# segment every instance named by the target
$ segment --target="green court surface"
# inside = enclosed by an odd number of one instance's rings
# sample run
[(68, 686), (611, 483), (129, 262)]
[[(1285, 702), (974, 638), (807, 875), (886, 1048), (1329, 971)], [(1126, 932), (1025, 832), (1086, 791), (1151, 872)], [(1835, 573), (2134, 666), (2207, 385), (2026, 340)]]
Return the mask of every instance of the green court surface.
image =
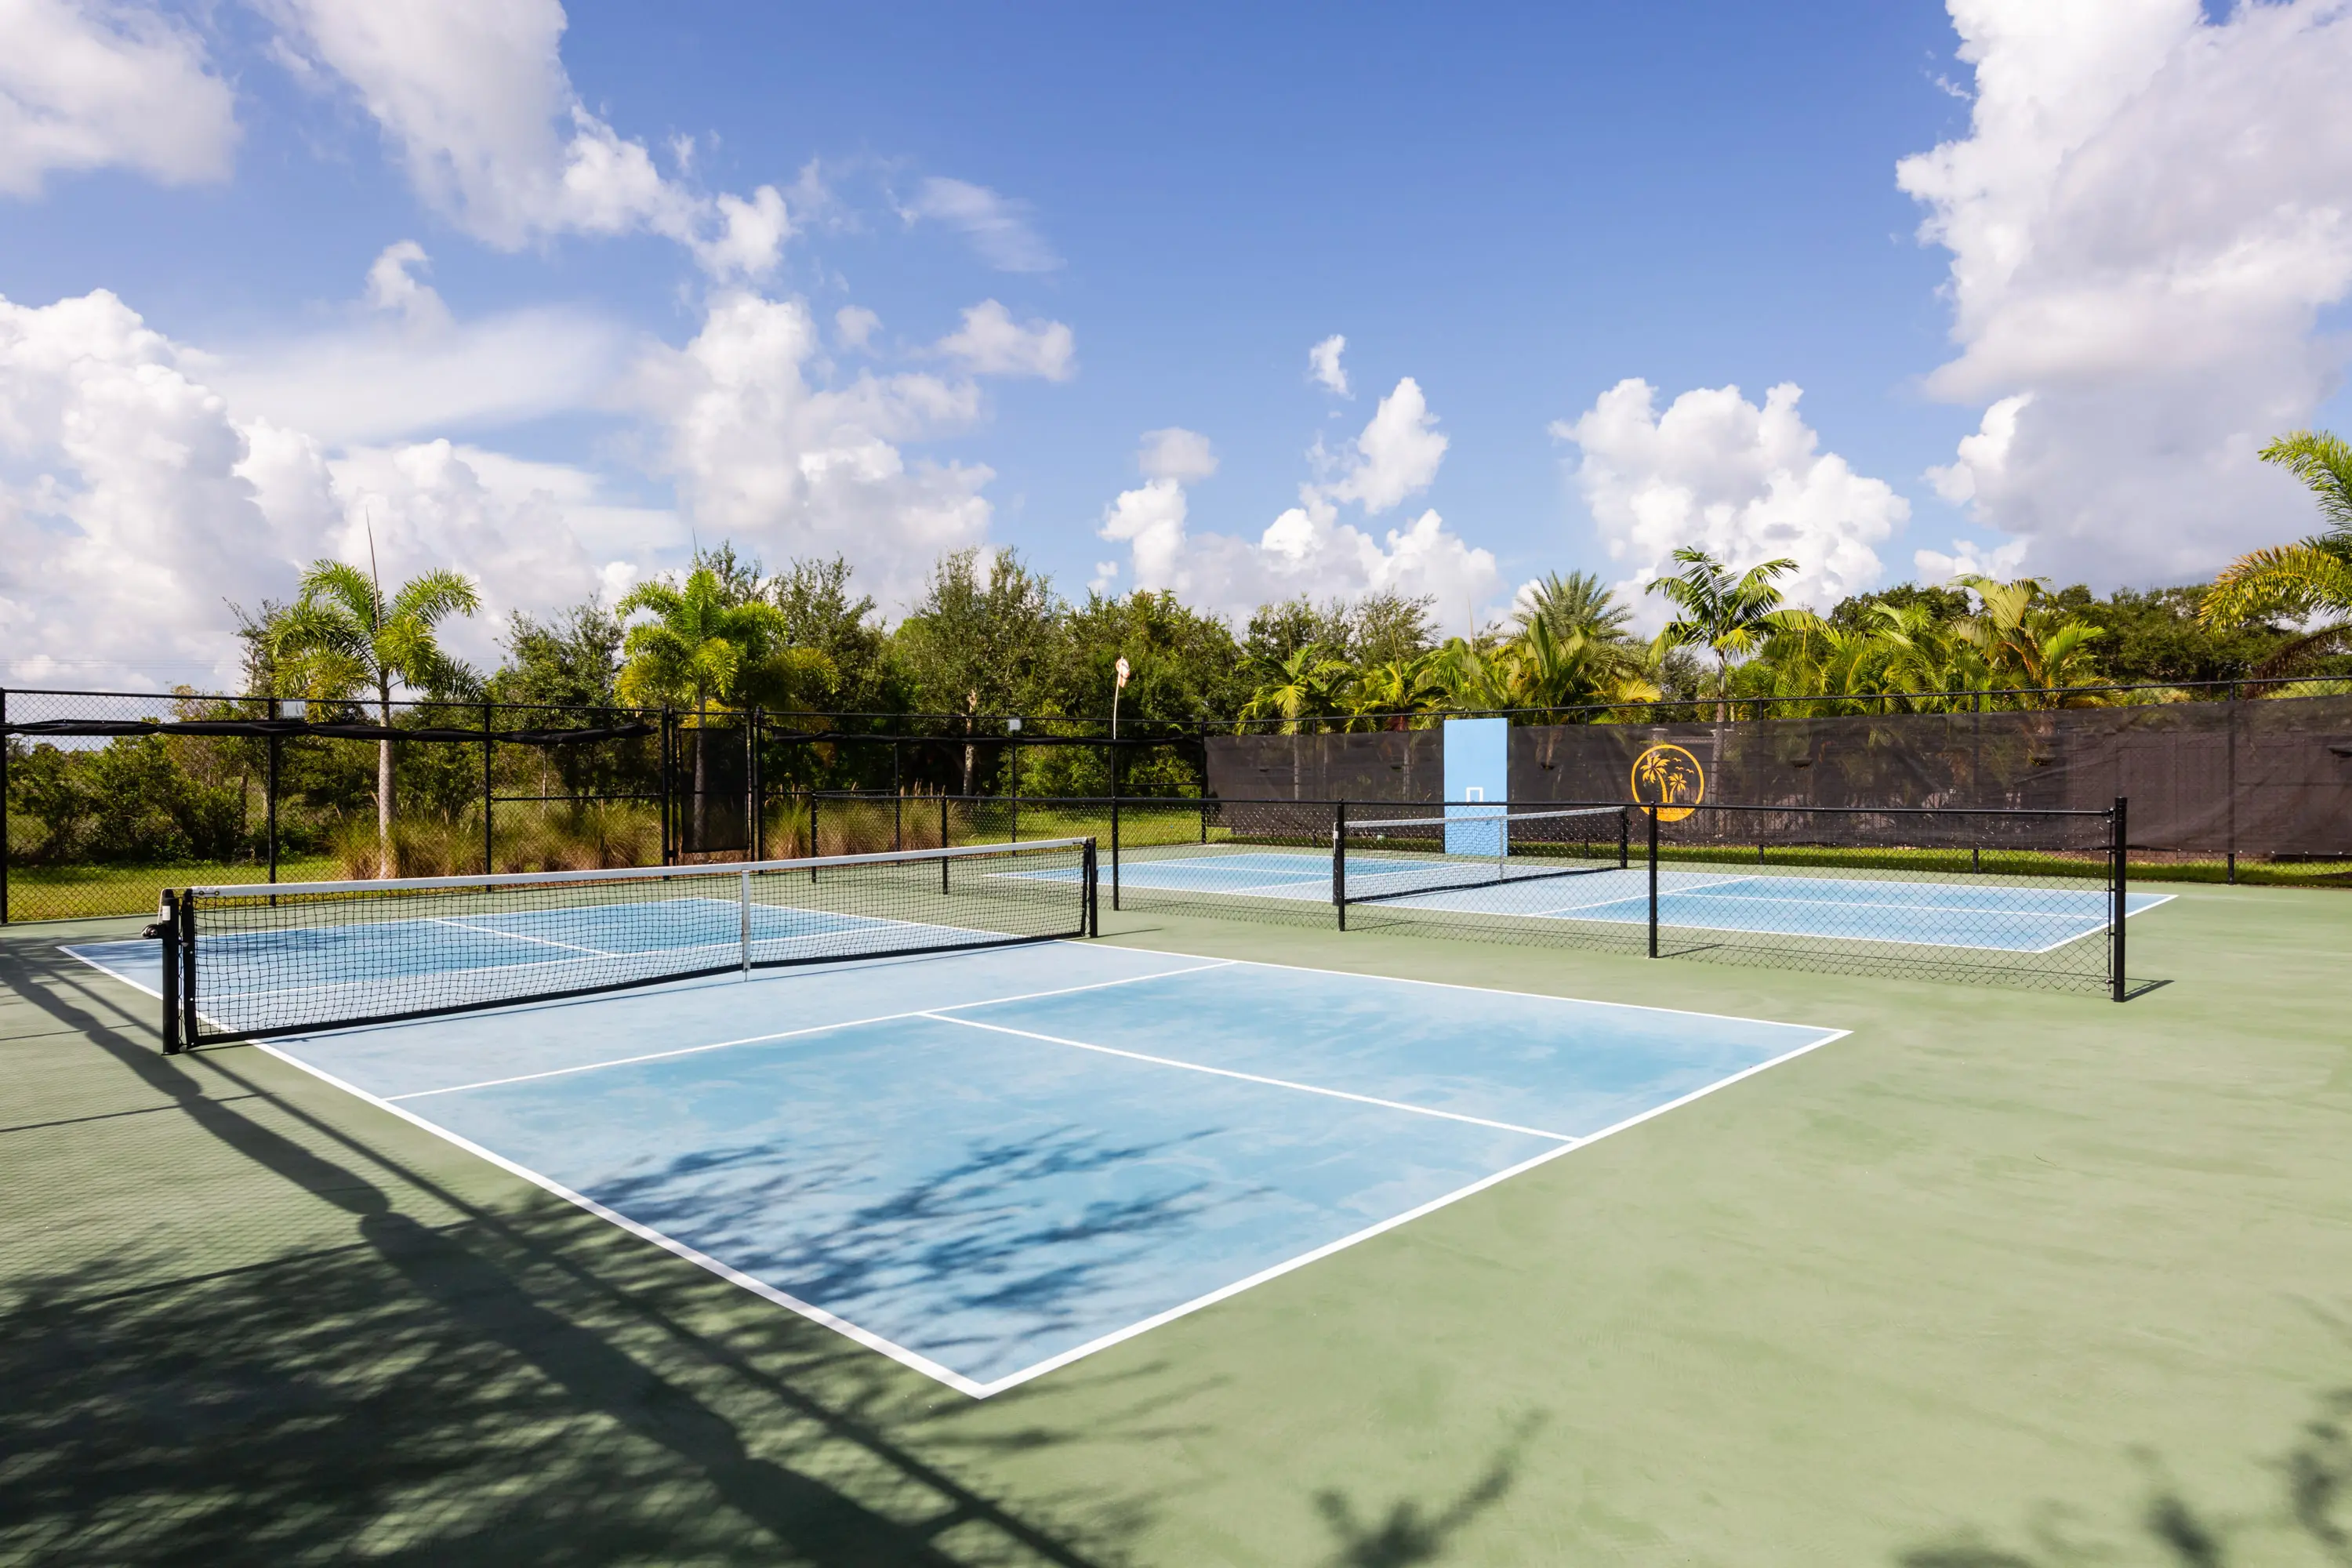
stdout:
[(135, 921), (0, 931), (0, 1560), (29, 1562), (1265, 1564), (1892, 1564), (1913, 1568), (2352, 1563), (2352, 897), (2325, 891), (2193, 887), (2131, 927), (2135, 1002), (1104, 911), (1107, 942), (1822, 1025), (1847, 1037), (985, 1401), (967, 1397), (691, 1266), (250, 1047), (161, 1058), (151, 1003), (55, 951)]

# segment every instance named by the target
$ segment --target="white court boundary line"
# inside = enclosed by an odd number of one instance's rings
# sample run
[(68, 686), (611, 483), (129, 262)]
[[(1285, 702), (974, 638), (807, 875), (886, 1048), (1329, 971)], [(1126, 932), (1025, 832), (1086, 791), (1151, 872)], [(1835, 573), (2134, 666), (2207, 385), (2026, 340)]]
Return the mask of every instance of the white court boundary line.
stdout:
[[(475, 1082), (410, 1091), (384, 1098), (390, 1102), (546, 1079), (607, 1068), (696, 1055), (746, 1045), (761, 1044), (916, 1017), (932, 1016), (938, 1009), (912, 1009), (884, 1015), (819, 1025), (755, 1036)], [(1223, 967), (1240, 961), (1216, 960), (1180, 969), (954, 1005), (957, 1008), (983, 1006), (1068, 994)]]
[[(465, 1137), (265, 1041), (251, 1042), (257, 1049), (522, 1179), (775, 1305), (790, 1310), (974, 1399), (984, 1399), (1242, 1293), (1485, 1191), (1505, 1181), (1847, 1037), (1850, 1029), (1821, 1029), (1811, 1041), (1446, 1194), (1065, 1352), (987, 1383), (978, 1383), (923, 1355), (766, 1282)], [(1190, 968), (1072, 988), (1081, 990), (1230, 968), (1264, 968), (1536, 999), (1553, 1003), (1803, 1028), (1777, 1021), (1391, 976), (1366, 975), (1354, 972), (1230, 959), (1211, 961)], [(1103, 943), (1118, 951), (1174, 957), (1198, 956)], [(125, 977), (65, 948), (70, 955), (118, 981)]]
[[(1479, 994), (1513, 996), (1572, 1006), (1647, 1012), (1790, 1029), (1818, 1028), (1822, 1026), (1699, 1010), (1612, 1001), (1424, 979), (1416, 977), (1244, 959), (1226, 960), (1223, 966), (1266, 969), (1336, 976), (1361, 982), (1403, 984), (1473, 992)], [(1167, 950), (1134, 947), (1102, 939), (1084, 939), (1087, 945), (1115, 947), (1127, 952), (1163, 952)], [(1179, 953), (1171, 956), (1206, 956)]]
[(251, 1044), (274, 1058), (480, 1158), (499, 1168), (774, 1304), (779, 1305), (974, 1398), (985, 1397), (996, 1389), (977, 1383), (908, 1348), (776, 1288), (654, 1227), (643, 1224), (559, 1182), (287, 1052), (267, 1040)]
[(1579, 1142), (1575, 1135), (1433, 1109), (1394, 1100), (1250, 1073), (954, 1016), (952, 1008), (918, 1015), (931, 1019), (1140, 1062), (1340, 1100), (1570, 1143)]
[[(1671, 899), (1758, 880), (1805, 880), (1751, 874), (1689, 887), (1660, 889), (1660, 928), (1740, 936), (1770, 936), (1818, 941), (1861, 941), (1885, 946), (1921, 947), (2037, 956), (2108, 932), (2104, 915), (2098, 923), (2040, 948), (1948, 941), (1854, 936), (1842, 931), (1793, 931), (1776, 927), (1733, 927), (1668, 919), (1663, 906)], [(1756, 904), (1779, 903), (1807, 904), (1821, 908), (1965, 913), (1994, 919), (2048, 921), (2088, 918), (2023, 910), (1990, 910), (1906, 904), (1841, 904), (1834, 900), (1763, 896), (1734, 900)], [(1451, 908), (1389, 900), (1399, 907), (1433, 915), (1496, 916), (1511, 919), (1552, 919), (1627, 904), (1640, 904), (1646, 910), (1645, 896), (1639, 892), (1594, 902), (1536, 910)], [(2145, 914), (2180, 895), (2133, 893), (2129, 897), (2148, 900), (2139, 908), (2126, 910), (2126, 920)], [(1432, 898), (1485, 891), (1474, 887), (1425, 895)], [(1606, 924), (1639, 924), (1637, 920), (1615, 921), (1594, 916)]]
[[(986, 1398), (1244, 1292), (1486, 1190), (1508, 1179), (1843, 1038), (1850, 1030), (1822, 1030), (1817, 1038), (1579, 1139), (1567, 1142), (1435, 1198), (1102, 1336), (986, 1383), (978, 1382), (829, 1310), (800, 1299), (543, 1174), (263, 1041), (253, 1042), (258, 1049), (482, 1159), (773, 1304), (781, 1306), (975, 1399)], [(1234, 959), (1177, 973), (1190, 973), (1251, 963)], [(1452, 989), (1484, 989), (1424, 982)]]
[(1846, 1037), (1851, 1030), (1825, 1030), (1818, 1038), (1626, 1119), (1574, 1142), (1549, 1151), (1422, 1205), (1119, 1330), (982, 1385), (981, 1398), (996, 1394), (1221, 1301), (1434, 1212), (1531, 1170)]

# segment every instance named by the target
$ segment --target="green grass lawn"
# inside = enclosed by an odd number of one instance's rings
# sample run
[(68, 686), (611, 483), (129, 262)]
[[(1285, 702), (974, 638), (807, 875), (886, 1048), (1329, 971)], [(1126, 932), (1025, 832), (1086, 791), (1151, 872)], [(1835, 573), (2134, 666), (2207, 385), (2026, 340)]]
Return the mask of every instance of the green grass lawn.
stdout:
[(879, 1564), (1866, 1564), (1916, 1568), (2338, 1564), (2352, 1521), (2352, 1046), (2344, 1009), (2352, 900), (2310, 889), (2192, 887), (2132, 927), (2137, 1002), (1104, 911), (1106, 942), (1798, 1021), (1853, 1030), (1834, 1044), (989, 1401), (973, 1402), (757, 1299), (253, 1047), (158, 1057), (151, 1001), (56, 953), (59, 940), (129, 922), (0, 931), (0, 1049), (10, 1090), (0, 1158), (0, 1561), (135, 1563), (217, 1560)]

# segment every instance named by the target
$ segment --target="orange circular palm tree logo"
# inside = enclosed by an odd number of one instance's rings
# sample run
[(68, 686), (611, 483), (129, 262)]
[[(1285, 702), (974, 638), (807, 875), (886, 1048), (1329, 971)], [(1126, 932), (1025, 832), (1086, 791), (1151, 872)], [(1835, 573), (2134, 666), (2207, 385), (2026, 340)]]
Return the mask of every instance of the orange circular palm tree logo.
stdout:
[(1689, 816), (1705, 796), (1705, 774), (1699, 762), (1692, 753), (1676, 744), (1653, 744), (1634, 760), (1630, 776), (1633, 801), (1663, 821), (1676, 821)]

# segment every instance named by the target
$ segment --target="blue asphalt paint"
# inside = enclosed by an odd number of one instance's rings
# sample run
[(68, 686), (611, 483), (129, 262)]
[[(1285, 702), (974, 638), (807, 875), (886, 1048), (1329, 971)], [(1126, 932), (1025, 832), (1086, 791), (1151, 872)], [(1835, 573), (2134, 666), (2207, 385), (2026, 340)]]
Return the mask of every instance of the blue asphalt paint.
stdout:
[[(1836, 1035), (1832, 1030), (1128, 950), (1097, 943), (1062, 943), (804, 969), (277, 1042), (268, 1048), (973, 1394), (986, 1394), (1454, 1198)], [(75, 950), (152, 985), (155, 943), (114, 943)]]

